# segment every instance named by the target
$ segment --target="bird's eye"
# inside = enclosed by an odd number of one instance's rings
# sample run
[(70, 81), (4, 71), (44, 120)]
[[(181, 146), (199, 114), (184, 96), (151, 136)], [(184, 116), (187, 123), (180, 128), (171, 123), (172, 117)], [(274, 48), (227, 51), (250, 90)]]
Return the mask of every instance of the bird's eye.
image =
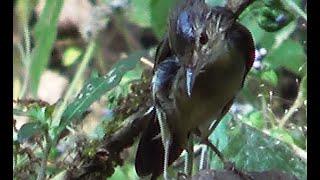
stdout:
[(208, 37), (206, 33), (204, 32), (203, 31), (200, 35), (200, 39), (199, 40), (200, 44), (204, 45), (205, 44), (208, 42)]

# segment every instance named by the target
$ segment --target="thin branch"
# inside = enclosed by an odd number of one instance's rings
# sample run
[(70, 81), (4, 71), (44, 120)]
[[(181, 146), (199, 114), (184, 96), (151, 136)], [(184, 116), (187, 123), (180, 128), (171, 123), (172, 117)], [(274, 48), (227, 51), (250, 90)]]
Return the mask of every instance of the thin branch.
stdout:
[(307, 15), (294, 1), (290, 0), (280, 0), (280, 1), (286, 9), (290, 12), (292, 12), (297, 18), (297, 16), (301, 16), (306, 22), (307, 20)]
[(290, 108), (287, 113), (285, 113), (283, 117), (281, 119), (279, 125), (281, 127), (283, 127), (286, 123), (292, 116), (296, 111), (298, 109), (304, 104), (305, 97), (304, 95), (303, 84), (305, 83), (302, 83), (306, 80), (306, 76), (304, 76), (300, 84), (297, 98), (296, 99), (294, 102), (294, 103)]
[[(294, 144), (289, 144), (293, 150), (293, 153), (301, 159), (306, 162), (307, 162), (307, 152)], [(267, 130), (262, 130), (264, 131), (260, 131), (269, 136), (271, 136), (271, 133)], [(279, 139), (278, 139), (278, 140), (282, 141)]]
[(110, 134), (106, 137), (102, 147), (99, 148), (93, 158), (86, 159), (84, 164), (80, 168), (76, 169), (72, 169), (68, 171), (66, 179), (85, 179), (87, 176), (97, 172), (100, 174), (104, 174), (104, 177), (108, 177), (112, 175), (114, 171), (115, 166), (124, 164), (120, 154), (124, 149), (133, 145), (135, 139), (140, 133), (144, 129), (145, 129), (148, 123), (153, 116), (153, 114), (148, 113), (142, 114), (147, 110), (143, 109), (128, 117), (124, 122), (124, 126), (114, 133)]
[(228, 0), (226, 7), (230, 9), (235, 15), (235, 17), (238, 17), (245, 9), (246, 8), (256, 0)]
[(148, 59), (144, 57), (142, 57), (141, 56), (140, 61), (148, 66), (152, 69), (153, 69), (154, 65), (155, 64)]

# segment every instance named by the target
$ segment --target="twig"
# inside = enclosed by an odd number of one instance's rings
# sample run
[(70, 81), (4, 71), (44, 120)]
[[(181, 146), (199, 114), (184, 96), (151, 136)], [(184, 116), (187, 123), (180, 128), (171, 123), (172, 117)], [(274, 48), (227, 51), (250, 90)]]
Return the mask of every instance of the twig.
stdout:
[(245, 9), (246, 8), (256, 0), (228, 0), (226, 7), (230, 9), (235, 15), (235, 17), (238, 17)]
[(115, 166), (122, 165), (123, 161), (120, 157), (120, 153), (126, 148), (132, 146), (134, 140), (139, 134), (143, 129), (145, 129), (148, 123), (154, 114), (153, 113), (145, 114), (141, 114), (145, 112), (145, 109), (143, 109), (128, 117), (125, 121), (125, 125), (116, 132), (111, 134), (105, 138), (104, 145), (98, 149), (94, 157), (86, 160), (84, 164), (78, 169), (73, 169), (69, 170), (67, 179), (77, 179), (84, 178), (89, 175), (95, 172), (102, 174), (106, 177), (111, 176), (114, 171)]
[[(304, 161), (307, 162), (307, 152), (294, 144), (289, 144), (293, 150), (293, 153)], [(262, 130), (264, 131), (260, 131), (269, 136), (271, 136), (271, 133), (267, 130)], [(278, 139), (278, 140), (282, 141), (279, 139)]]
[(303, 83), (306, 79), (306, 76), (304, 76), (300, 84), (297, 98), (296, 99), (294, 102), (294, 103), (290, 108), (287, 113), (285, 113), (283, 117), (281, 119), (279, 125), (281, 127), (283, 127), (286, 123), (296, 111), (298, 109), (303, 105), (305, 98), (303, 91)]
[(141, 56), (140, 61), (148, 66), (153, 69), (154, 65), (155, 64), (148, 59), (144, 57), (142, 57)]
[(270, 118), (271, 126), (274, 127), (275, 127), (276, 122), (280, 121), (276, 118), (276, 117), (271, 109), (269, 108), (263, 95), (260, 95), (261, 100), (262, 112), (265, 118), (266, 116), (269, 120)]
[(296, 16), (301, 16), (306, 22), (307, 20), (307, 15), (296, 3), (291, 0), (280, 0), (280, 1), (283, 5), (289, 12), (294, 12), (292, 13)]

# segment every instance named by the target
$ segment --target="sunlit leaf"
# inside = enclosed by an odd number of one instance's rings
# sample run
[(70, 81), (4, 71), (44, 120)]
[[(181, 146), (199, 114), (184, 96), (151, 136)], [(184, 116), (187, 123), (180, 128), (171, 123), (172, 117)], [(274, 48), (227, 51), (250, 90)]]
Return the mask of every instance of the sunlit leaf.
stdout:
[[(235, 126), (233, 124), (232, 128), (225, 128), (227, 123), (224, 119), (213, 134), (212, 141), (214, 143), (219, 140), (218, 148), (224, 155), (228, 160), (230, 160), (236, 164), (236, 167), (248, 171), (262, 171), (275, 169), (283, 171), (296, 176), (300, 179), (306, 179), (306, 169), (307, 165), (296, 156), (294, 152), (289, 145), (279, 140), (273, 138), (245, 124), (237, 122)], [(217, 166), (218, 159), (214, 158), (211, 164), (215, 166), (210, 168), (221, 168), (221, 165)], [(223, 137), (224, 135), (228, 139), (220, 139), (216, 137)], [(225, 146), (220, 146), (222, 140), (224, 144), (228, 144)], [(219, 131), (220, 127), (222, 129)]]
[(73, 64), (76, 60), (78, 60), (81, 54), (82, 53), (80, 49), (75, 47), (71, 47), (67, 49), (66, 49), (63, 55), (63, 60), (62, 58), (63, 62), (62, 60), (64, 66), (69, 66)]
[(144, 52), (138, 52), (131, 55), (127, 58), (116, 63), (108, 74), (102, 77), (94, 78), (89, 80), (84, 86), (72, 103), (68, 105), (67, 109), (64, 112), (62, 116), (62, 123), (65, 125), (69, 124), (71, 120), (75, 118), (80, 116), (90, 105), (108, 91), (112, 89), (119, 84), (124, 74), (128, 71), (133, 69), (136, 65), (140, 58)]
[(293, 144), (294, 142), (294, 141), (290, 134), (287, 130), (286, 130), (282, 128), (276, 127), (270, 130), (271, 134), (270, 135), (281, 140), (290, 144)]
[(19, 130), (18, 133), (18, 141), (21, 143), (27, 139), (37, 134), (40, 134), (42, 132), (42, 128), (40, 123), (36, 122), (29, 122), (31, 123), (27, 123), (23, 125), (22, 126)]
[(249, 114), (246, 122), (250, 125), (254, 127), (259, 129), (263, 129), (265, 125), (265, 121), (263, 117), (263, 114), (262, 113), (258, 111), (255, 111)]
[(265, 57), (265, 61), (268, 62), (273, 69), (281, 67), (283, 67), (297, 74), (300, 74), (299, 69), (303, 64), (306, 60), (306, 56), (303, 49), (302, 45), (297, 42), (290, 39), (285, 41), (279, 46), (279, 47)]
[(278, 77), (275, 71), (273, 70), (269, 70), (267, 71), (263, 71), (260, 76), (262, 80), (263, 80), (267, 82), (274, 86), (276, 86), (278, 82)]
[(131, 7), (127, 13), (127, 15), (130, 21), (142, 27), (150, 27), (151, 25), (151, 19), (150, 4), (151, 0), (132, 0), (130, 4), (131, 6)]

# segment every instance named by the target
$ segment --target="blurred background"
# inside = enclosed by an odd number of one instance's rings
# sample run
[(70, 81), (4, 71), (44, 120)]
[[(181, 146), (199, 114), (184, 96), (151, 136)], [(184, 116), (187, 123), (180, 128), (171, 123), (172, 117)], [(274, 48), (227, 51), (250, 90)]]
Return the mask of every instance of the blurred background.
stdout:
[[(15, 179), (42, 179), (41, 172), (45, 172), (43, 177), (59, 179), (66, 171), (80, 165), (84, 158), (93, 156), (105, 137), (121, 128), (124, 121), (129, 115), (150, 104), (149, 95), (149, 85), (152, 74), (153, 59), (156, 47), (166, 30), (167, 16), (177, 0), (15, 0), (13, 10), (13, 126), (13, 170)], [(301, 179), (306, 179), (307, 146), (307, 91), (306, 87), (307, 57), (307, 29), (306, 0), (257, 0), (241, 14), (239, 21), (250, 30), (254, 38), (256, 49), (256, 59), (243, 88), (231, 110), (224, 118), (210, 139), (227, 158), (232, 161), (241, 169), (252, 171), (278, 170), (292, 174)], [(124, 161), (123, 166), (117, 166), (109, 179), (138, 179), (133, 166), (137, 143), (132, 146), (122, 152), (121, 157)], [(222, 169), (222, 164), (214, 153), (208, 151), (206, 161), (212, 169)], [(207, 148), (196, 144), (195, 171), (199, 165), (200, 149)], [(172, 173), (182, 169), (183, 161), (177, 161), (172, 168)], [(224, 0), (206, 0), (209, 5), (224, 5)]]

